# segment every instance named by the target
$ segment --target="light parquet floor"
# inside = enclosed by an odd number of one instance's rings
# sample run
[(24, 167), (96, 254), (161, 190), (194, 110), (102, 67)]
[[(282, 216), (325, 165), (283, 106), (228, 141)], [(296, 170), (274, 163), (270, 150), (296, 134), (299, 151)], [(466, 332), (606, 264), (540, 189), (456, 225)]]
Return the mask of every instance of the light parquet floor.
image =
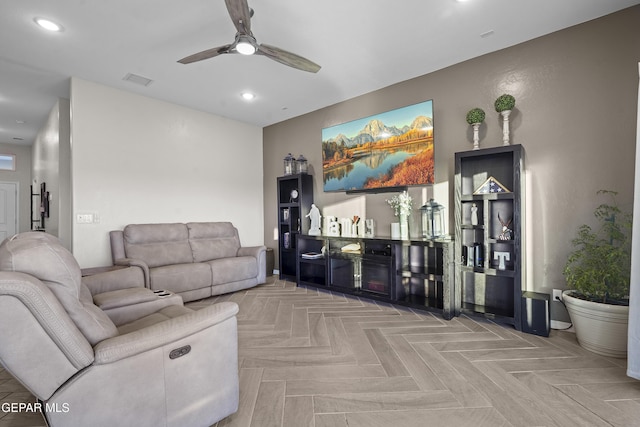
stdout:
[[(216, 427), (236, 426), (240, 427), (285, 426), (297, 427), (458, 426), (640, 426), (640, 382), (625, 376), (626, 360), (599, 357), (579, 347), (572, 332), (555, 331), (547, 338), (522, 333), (486, 320), (463, 316), (447, 321), (438, 315), (309, 288), (297, 288), (294, 283), (278, 280), (274, 275), (267, 284), (245, 291), (186, 304), (193, 308), (225, 300), (235, 301), (241, 307), (238, 316), (240, 383), (240, 406), (237, 413), (217, 423)], [(0, 402), (15, 402), (34, 398), (5, 372), (0, 369)], [(0, 427), (43, 426), (42, 421), (33, 416), (0, 413)]]

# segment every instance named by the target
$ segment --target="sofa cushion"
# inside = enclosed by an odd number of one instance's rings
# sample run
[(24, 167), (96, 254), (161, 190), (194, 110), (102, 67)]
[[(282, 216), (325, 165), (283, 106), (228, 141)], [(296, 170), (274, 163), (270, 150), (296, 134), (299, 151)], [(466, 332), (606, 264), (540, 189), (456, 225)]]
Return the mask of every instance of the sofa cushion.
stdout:
[(258, 273), (258, 264), (255, 257), (246, 256), (242, 257), (224, 258), (206, 262), (210, 266), (212, 273), (212, 284), (217, 285), (255, 278)]
[(5, 240), (0, 247), (0, 270), (25, 273), (34, 276), (46, 285), (55, 295), (71, 318), (90, 344), (94, 345), (103, 340), (117, 335), (117, 330), (115, 326), (105, 313), (93, 304), (92, 297), (89, 290), (81, 281), (81, 273), (79, 265), (71, 253), (60, 244), (56, 237), (40, 232), (26, 232)]
[(139, 259), (145, 262), (150, 268), (167, 265), (189, 263), (193, 262), (193, 258), (188, 239), (188, 232), (185, 224), (177, 223), (171, 224), (130, 224), (123, 229), (125, 250), (127, 258)]
[(211, 270), (207, 264), (195, 263), (179, 264), (163, 266), (150, 269), (150, 285), (153, 290), (157, 290), (161, 289), (168, 290), (178, 293), (207, 287), (211, 287), (212, 279)]
[(240, 247), (240, 243), (237, 230), (230, 222), (206, 222), (196, 223), (192, 222), (187, 224), (189, 236), (189, 240), (193, 254), (193, 258), (194, 262), (202, 262), (222, 258), (235, 257)]

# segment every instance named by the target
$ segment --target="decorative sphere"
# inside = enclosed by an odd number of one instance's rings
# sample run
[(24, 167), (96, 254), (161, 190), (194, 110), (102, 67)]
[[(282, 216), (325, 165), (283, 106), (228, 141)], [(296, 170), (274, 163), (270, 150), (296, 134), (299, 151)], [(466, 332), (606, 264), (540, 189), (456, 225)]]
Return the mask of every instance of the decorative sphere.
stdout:
[(485, 119), (485, 111), (480, 108), (473, 108), (468, 112), (466, 116), (466, 120), (469, 124), (482, 123)]
[(494, 105), (497, 112), (503, 112), (501, 111), (512, 110), (515, 106), (515, 98), (511, 95), (507, 94), (503, 94), (497, 98)]

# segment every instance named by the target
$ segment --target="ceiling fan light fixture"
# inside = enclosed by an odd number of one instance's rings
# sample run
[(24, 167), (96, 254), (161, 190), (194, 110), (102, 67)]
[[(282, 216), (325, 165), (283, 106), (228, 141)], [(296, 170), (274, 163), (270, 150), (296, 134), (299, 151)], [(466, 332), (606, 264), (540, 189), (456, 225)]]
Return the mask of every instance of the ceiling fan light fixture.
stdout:
[(242, 35), (238, 37), (238, 41), (235, 47), (238, 53), (245, 55), (251, 55), (255, 53), (257, 49), (251, 39), (248, 36)]

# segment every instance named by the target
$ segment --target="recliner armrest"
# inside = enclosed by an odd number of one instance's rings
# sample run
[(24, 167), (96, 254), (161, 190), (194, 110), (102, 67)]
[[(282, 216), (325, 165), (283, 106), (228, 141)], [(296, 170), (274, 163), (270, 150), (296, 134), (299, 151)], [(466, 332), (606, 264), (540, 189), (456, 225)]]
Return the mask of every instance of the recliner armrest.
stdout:
[(158, 297), (154, 292), (149, 289), (141, 287), (136, 287), (134, 288), (122, 289), (96, 294), (93, 299), (94, 303), (104, 311), (105, 310), (127, 306), (136, 305), (156, 300)]
[(114, 265), (121, 265), (133, 267), (138, 267), (142, 270), (144, 278), (144, 285), (146, 288), (150, 288), (150, 281), (149, 268), (147, 264), (143, 261), (138, 259), (128, 258), (122, 258), (114, 260)]
[(131, 266), (128, 268), (122, 268), (82, 277), (82, 281), (89, 289), (93, 296), (108, 292), (124, 289), (135, 288), (146, 288), (145, 283), (145, 273), (143, 268), (139, 266)]
[(107, 339), (97, 344), (94, 348), (94, 365), (108, 364), (163, 346), (223, 322), (235, 316), (239, 309), (237, 304), (232, 302), (221, 302), (181, 316), (167, 320), (133, 332)]

